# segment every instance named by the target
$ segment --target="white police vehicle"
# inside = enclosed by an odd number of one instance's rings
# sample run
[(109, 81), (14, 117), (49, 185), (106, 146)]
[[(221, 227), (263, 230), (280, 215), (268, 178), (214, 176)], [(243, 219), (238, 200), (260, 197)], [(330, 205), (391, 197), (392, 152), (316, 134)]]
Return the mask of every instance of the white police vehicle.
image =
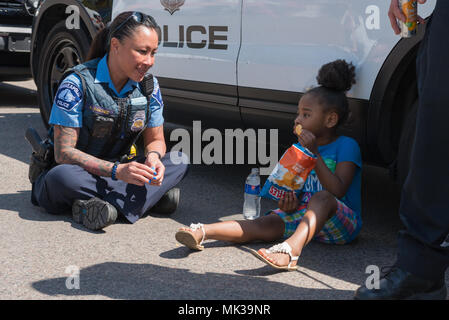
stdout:
[(0, 81), (5, 80), (13, 81), (16, 80), (23, 80), (31, 78), (30, 67), (29, 68), (30, 52), (31, 28), (34, 13), (38, 4), (38, 0), (0, 0)]
[[(84, 61), (89, 45), (97, 30), (122, 11), (136, 10), (152, 15), (160, 26), (160, 43), (155, 65), (151, 72), (158, 77), (164, 99), (166, 120), (191, 126), (193, 120), (201, 120), (203, 126), (222, 128), (278, 128), (281, 142), (290, 143), (292, 122), (297, 110), (297, 103), (302, 93), (316, 84), (315, 78), (321, 65), (336, 59), (344, 59), (356, 65), (356, 83), (349, 93), (351, 116), (342, 133), (353, 137), (359, 142), (365, 162), (390, 167), (398, 182), (403, 182), (407, 172), (410, 151), (414, 135), (417, 101), (415, 62), (418, 46), (423, 36), (424, 26), (419, 26), (417, 36), (409, 39), (401, 39), (393, 33), (387, 14), (390, 1), (354, 0), (158, 0), (43, 0), (34, 18), (32, 33), (31, 61), (32, 73), (38, 88), (39, 102), (44, 123), (48, 120), (53, 98), (60, 78), (66, 69)], [(436, 0), (432, 0), (420, 8), (420, 15), (425, 18), (432, 12)]]

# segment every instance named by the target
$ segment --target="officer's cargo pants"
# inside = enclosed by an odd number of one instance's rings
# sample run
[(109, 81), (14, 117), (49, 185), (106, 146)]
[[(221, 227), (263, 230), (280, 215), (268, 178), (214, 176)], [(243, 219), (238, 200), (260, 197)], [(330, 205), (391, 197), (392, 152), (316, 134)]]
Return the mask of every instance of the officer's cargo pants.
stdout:
[(417, 68), (419, 103), (417, 116), (416, 135), (411, 157), (411, 167), (403, 189), (400, 208), (400, 216), (406, 228), (399, 236), (398, 260), (396, 264), (403, 269), (423, 278), (442, 282), (446, 270), (449, 265), (449, 89), (449, 43), (448, 38), (449, 0), (438, 0), (433, 15), (427, 26), (426, 34), (419, 50), (417, 60)]
[[(42, 174), (33, 185), (32, 196), (37, 204), (48, 212), (54, 214), (58, 214), (71, 211), (72, 204), (77, 199), (87, 200), (93, 197), (97, 197), (110, 203), (133, 224), (149, 210), (169, 190), (177, 185), (183, 178), (187, 172), (188, 164), (187, 166), (188, 157), (180, 152), (173, 158), (182, 161), (180, 164), (176, 164), (171, 161), (171, 152), (165, 155), (162, 159), (165, 169), (164, 179), (161, 186), (155, 186), (148, 184), (142, 187), (124, 182), (120, 180), (115, 181), (108, 177), (102, 177), (91, 174), (79, 166), (63, 164), (56, 166), (46, 173)], [(141, 158), (138, 161), (143, 163), (145, 159)]]

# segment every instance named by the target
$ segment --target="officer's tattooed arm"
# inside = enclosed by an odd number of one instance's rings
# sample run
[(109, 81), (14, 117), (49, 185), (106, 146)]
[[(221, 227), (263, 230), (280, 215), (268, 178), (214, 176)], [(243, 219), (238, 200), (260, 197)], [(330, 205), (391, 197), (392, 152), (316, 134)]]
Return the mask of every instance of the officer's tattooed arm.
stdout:
[(80, 166), (90, 173), (100, 176), (110, 177), (113, 165), (113, 163), (96, 158), (75, 148), (78, 138), (80, 129), (56, 125), (54, 128), (54, 139), (55, 159), (58, 164), (74, 164)]

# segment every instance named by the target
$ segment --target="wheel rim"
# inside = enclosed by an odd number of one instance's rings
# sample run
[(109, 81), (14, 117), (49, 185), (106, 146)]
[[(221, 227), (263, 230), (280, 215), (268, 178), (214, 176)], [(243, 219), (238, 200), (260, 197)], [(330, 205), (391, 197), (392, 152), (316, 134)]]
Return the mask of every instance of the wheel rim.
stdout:
[(54, 96), (55, 96), (60, 82), (64, 73), (70, 68), (74, 67), (82, 62), (80, 56), (79, 51), (73, 42), (65, 39), (57, 43), (54, 48), (50, 53), (49, 64), (52, 67), (47, 69), (47, 75), (45, 81), (46, 91), (48, 94), (48, 100), (46, 104), (47, 108), (47, 120), (49, 118)]

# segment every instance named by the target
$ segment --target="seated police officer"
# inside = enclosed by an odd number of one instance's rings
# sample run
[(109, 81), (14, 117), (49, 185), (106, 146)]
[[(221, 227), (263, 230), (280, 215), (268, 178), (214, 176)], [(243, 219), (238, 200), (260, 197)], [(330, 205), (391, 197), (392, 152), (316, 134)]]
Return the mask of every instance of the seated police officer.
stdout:
[[(176, 209), (179, 199), (179, 189), (175, 187), (187, 171), (187, 157), (181, 153), (167, 153), (163, 129), (163, 103), (157, 79), (147, 72), (154, 62), (154, 56), (158, 47), (157, 24), (153, 18), (139, 12), (123, 12), (114, 19), (110, 26), (101, 30), (94, 39), (86, 62), (75, 67), (65, 74), (55, 97), (49, 122), (54, 128), (54, 154), (57, 165), (41, 174), (33, 184), (32, 196), (33, 202), (51, 213), (59, 213), (72, 210), (74, 220), (93, 230), (101, 229), (115, 222), (118, 213), (122, 214), (133, 224), (149, 210), (164, 213), (171, 213)], [(130, 148), (141, 135), (144, 145), (144, 155), (127, 161), (123, 161)]]

